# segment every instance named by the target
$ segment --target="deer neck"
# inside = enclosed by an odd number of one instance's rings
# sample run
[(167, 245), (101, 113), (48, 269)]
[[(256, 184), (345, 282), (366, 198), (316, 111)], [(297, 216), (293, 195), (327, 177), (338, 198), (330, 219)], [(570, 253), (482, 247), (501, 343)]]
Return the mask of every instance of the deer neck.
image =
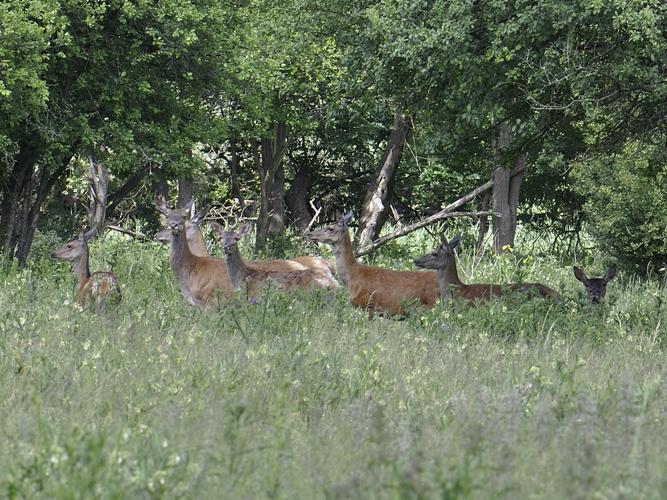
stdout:
[(358, 264), (353, 252), (351, 240), (348, 231), (346, 230), (343, 235), (342, 239), (338, 243), (334, 245), (333, 249), (336, 262), (337, 272), (342, 282), (347, 285), (349, 281), (349, 278), (356, 268)]
[(244, 279), (248, 276), (249, 272), (247, 267), (243, 261), (238, 246), (234, 245), (231, 253), (225, 252), (224, 256), (229, 276), (233, 286), (235, 289), (239, 289)]
[(89, 256), (87, 247), (82, 253), (78, 260), (72, 262), (72, 266), (73, 272), (78, 279), (79, 283), (79, 286), (81, 286), (87, 282), (90, 277), (89, 262)]
[(443, 299), (454, 295), (456, 289), (463, 286), (463, 283), (460, 281), (455, 260), (452, 258), (449, 266), (441, 268), (438, 268), (437, 272), (438, 276), (438, 284), (440, 295)]
[(170, 258), (172, 270), (176, 276), (179, 283), (182, 287), (186, 285), (189, 275), (193, 265), (193, 256), (188, 245), (186, 235), (185, 229), (183, 228), (178, 235), (172, 234), (171, 243), (171, 254)]

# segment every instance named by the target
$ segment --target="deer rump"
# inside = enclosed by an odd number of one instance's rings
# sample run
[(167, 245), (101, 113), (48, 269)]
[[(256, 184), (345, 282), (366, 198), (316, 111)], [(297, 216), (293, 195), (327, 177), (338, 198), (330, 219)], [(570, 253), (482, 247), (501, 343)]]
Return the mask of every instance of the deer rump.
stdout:
[(91, 274), (87, 281), (77, 290), (77, 302), (80, 306), (85, 307), (92, 304), (99, 306), (102, 302), (107, 301), (115, 305), (121, 302), (122, 296), (118, 280), (114, 273), (110, 272), (99, 271)]
[(384, 313), (389, 316), (403, 313), (405, 303), (416, 300), (428, 308), (433, 307), (439, 295), (437, 275), (435, 272), (407, 271), (400, 271), (362, 266), (358, 266), (353, 272), (348, 284), (348, 290), (351, 303), (358, 307)]

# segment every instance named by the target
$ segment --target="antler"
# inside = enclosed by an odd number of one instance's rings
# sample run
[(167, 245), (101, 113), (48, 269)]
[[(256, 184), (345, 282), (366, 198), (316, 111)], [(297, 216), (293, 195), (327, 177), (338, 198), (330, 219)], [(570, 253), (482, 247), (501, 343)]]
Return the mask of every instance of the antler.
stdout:
[(168, 209), (165, 198), (160, 194), (156, 194), (154, 200), (154, 205), (157, 210), (161, 213), (166, 216), (168, 215)]

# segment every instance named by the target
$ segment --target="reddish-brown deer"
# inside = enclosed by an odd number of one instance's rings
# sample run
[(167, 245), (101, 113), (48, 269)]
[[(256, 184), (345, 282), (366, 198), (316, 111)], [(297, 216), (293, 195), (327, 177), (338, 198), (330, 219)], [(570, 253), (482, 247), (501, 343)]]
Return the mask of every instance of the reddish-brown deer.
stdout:
[(192, 201), (182, 208), (168, 208), (163, 197), (157, 197), (155, 203), (156, 209), (167, 217), (167, 228), (171, 231), (170, 248), (170, 262), (181, 291), (187, 302), (196, 307), (201, 308), (231, 297), (233, 293), (233, 287), (229, 278), (224, 260), (208, 257), (201, 257), (192, 253), (187, 240), (185, 223), (188, 220)]
[[(192, 216), (192, 217), (185, 221), (185, 229), (187, 242), (192, 254), (201, 257), (208, 257), (210, 256), (202, 233), (200, 228), (200, 224), (209, 209), (205, 208)], [(170, 244), (172, 235), (171, 229), (165, 227), (165, 228), (155, 234), (154, 239), (163, 243)]]
[(354, 255), (347, 224), (352, 220), (352, 212), (347, 214), (339, 217), (337, 223), (311, 231), (307, 236), (310, 240), (331, 245), (334, 252), (339, 277), (347, 287), (351, 303), (358, 307), (368, 309), (370, 314), (374, 311), (390, 316), (403, 313), (406, 302), (417, 302), (432, 308), (438, 296), (437, 276), (435, 272), (400, 271), (359, 264)]
[[(336, 269), (334, 265), (329, 261), (320, 257), (310, 256), (301, 256), (288, 259), (258, 260), (249, 262), (248, 265), (253, 268), (282, 272), (310, 270), (317, 274), (320, 282), (326, 282), (328, 287), (336, 289), (339, 285), (335, 278)], [(192, 254), (202, 257), (210, 257), (200, 226), (207, 210), (202, 210), (185, 222), (186, 238)], [(168, 227), (160, 231), (154, 236), (155, 240), (167, 244), (171, 243), (171, 231)]]
[[(245, 263), (238, 248), (238, 244), (249, 231), (249, 225), (243, 225), (238, 232), (224, 231), (218, 223), (212, 221), (210, 225), (220, 239), (229, 276), (234, 288), (238, 290), (244, 288), (249, 298), (256, 299), (260, 292), (267, 282), (271, 282), (280, 289), (306, 288), (312, 286), (325, 289), (331, 285), (329, 277), (307, 268), (294, 271), (283, 271), (268, 267), (259, 267), (256, 262), (249, 265)], [(269, 263), (274, 261), (265, 261)]]
[(606, 294), (606, 288), (609, 281), (615, 277), (616, 273), (616, 268), (609, 267), (601, 278), (589, 278), (581, 268), (574, 265), (573, 270), (576, 279), (584, 285), (589, 301), (594, 304), (599, 304)]
[(74, 273), (78, 280), (76, 299), (78, 304), (82, 307), (93, 305), (99, 310), (103, 308), (108, 304), (117, 305), (122, 299), (120, 286), (117, 277), (111, 272), (97, 272), (91, 273), (89, 267), (89, 256), (88, 241), (97, 232), (94, 228), (85, 233), (81, 233), (78, 238), (70, 241), (50, 254), (51, 258), (70, 262)]
[(460, 242), (460, 235), (458, 235), (449, 243), (444, 236), (441, 244), (432, 252), (413, 261), (417, 267), (437, 270), (439, 291), (442, 298), (456, 297), (465, 299), (469, 301), (482, 300), (487, 300), (493, 297), (497, 297), (508, 291), (533, 293), (547, 298), (556, 299), (560, 296), (555, 290), (539, 283), (493, 284), (464, 284), (459, 278), (454, 250)]

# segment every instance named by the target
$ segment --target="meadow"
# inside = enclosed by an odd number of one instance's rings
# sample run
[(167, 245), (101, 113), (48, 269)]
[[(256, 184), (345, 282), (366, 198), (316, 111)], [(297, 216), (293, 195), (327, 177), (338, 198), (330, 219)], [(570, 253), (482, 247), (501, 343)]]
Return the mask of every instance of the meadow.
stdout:
[[(199, 313), (183, 301), (169, 267), (167, 249), (157, 244), (136, 242), (111, 234), (91, 246), (92, 270), (113, 269), (122, 281), (124, 296), (119, 309), (99, 315), (80, 311), (74, 300), (74, 280), (67, 265), (41, 258), (58, 243), (47, 238), (37, 241), (33, 261), (27, 271), (8, 266), (0, 271), (0, 497), (15, 498), (651, 498), (667, 498), (667, 361), (666, 357), (667, 293), (663, 273), (646, 281), (621, 273), (611, 282), (603, 305), (589, 305), (567, 259), (541, 250), (475, 259), (467, 243), (459, 253), (461, 275), (468, 282), (540, 281), (562, 292), (560, 303), (511, 295), (474, 308), (445, 302), (428, 311), (414, 307), (402, 321), (369, 316), (349, 305), (344, 290), (279, 295), (269, 290), (256, 305), (241, 300)], [(423, 233), (385, 247), (373, 261), (389, 267), (412, 269), (411, 260), (436, 244)], [(603, 269), (594, 255), (585, 262), (587, 269)]]

